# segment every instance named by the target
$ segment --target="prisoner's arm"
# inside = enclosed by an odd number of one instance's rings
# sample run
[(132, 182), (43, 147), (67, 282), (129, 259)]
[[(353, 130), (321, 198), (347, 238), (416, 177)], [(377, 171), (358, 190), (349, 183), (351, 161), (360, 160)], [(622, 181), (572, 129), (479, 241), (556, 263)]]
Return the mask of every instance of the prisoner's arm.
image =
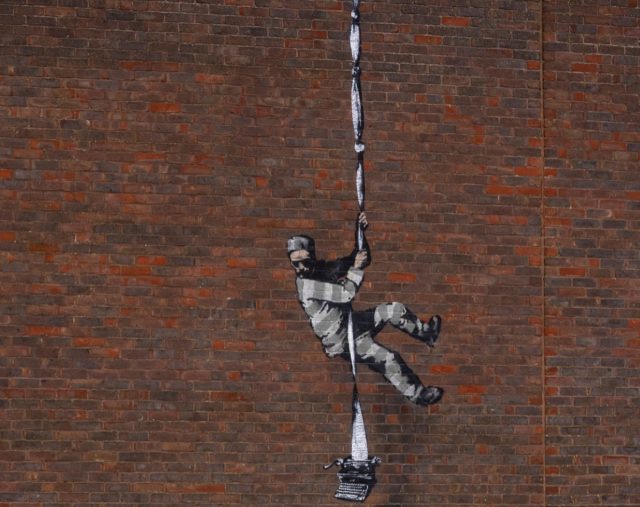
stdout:
[(313, 299), (337, 303), (349, 303), (355, 296), (362, 283), (364, 274), (362, 270), (351, 267), (347, 273), (346, 278), (336, 283), (325, 282), (311, 279), (298, 279), (302, 285), (301, 290), (303, 299)]

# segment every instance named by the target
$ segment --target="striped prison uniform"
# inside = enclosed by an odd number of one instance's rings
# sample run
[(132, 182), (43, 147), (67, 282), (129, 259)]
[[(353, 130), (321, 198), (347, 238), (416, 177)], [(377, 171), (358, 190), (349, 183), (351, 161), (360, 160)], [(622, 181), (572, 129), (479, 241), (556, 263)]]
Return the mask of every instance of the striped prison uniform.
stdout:
[(351, 303), (362, 283), (364, 274), (362, 270), (350, 267), (345, 276), (336, 280), (327, 280), (325, 274), (332, 278), (341, 274), (339, 268), (353, 258), (353, 255), (331, 263), (320, 261), (314, 273), (309, 278), (297, 277), (296, 283), (299, 300), (310, 321), (311, 327), (321, 342), (328, 357), (339, 356), (349, 361), (348, 332), (348, 318), (351, 311), (354, 330), (356, 361), (367, 365), (372, 369), (380, 373), (406, 397), (415, 403), (424, 387), (417, 375), (411, 370), (399, 354), (377, 343), (374, 338), (387, 323), (421, 341), (425, 325), (401, 303), (386, 303), (365, 311), (353, 311)]

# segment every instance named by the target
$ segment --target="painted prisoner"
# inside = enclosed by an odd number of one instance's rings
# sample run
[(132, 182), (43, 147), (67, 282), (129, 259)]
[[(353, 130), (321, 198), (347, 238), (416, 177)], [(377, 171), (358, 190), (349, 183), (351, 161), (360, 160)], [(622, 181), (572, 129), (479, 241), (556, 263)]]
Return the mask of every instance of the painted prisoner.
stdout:
[[(441, 327), (441, 318), (435, 314), (426, 325), (404, 305), (396, 302), (382, 304), (374, 308), (363, 311), (353, 311), (351, 303), (362, 283), (365, 269), (370, 263), (370, 249), (365, 239), (365, 249), (358, 251), (357, 245), (349, 256), (330, 262), (315, 259), (315, 241), (310, 236), (301, 235), (289, 238), (287, 245), (290, 262), (296, 273), (296, 286), (300, 303), (310, 320), (311, 327), (321, 342), (325, 353), (330, 357), (339, 356), (349, 361), (348, 334), (348, 318), (351, 311), (354, 330), (356, 361), (367, 365), (372, 369), (380, 373), (410, 401), (419, 405), (430, 405), (439, 402), (444, 393), (442, 387), (424, 386), (398, 353), (384, 347), (375, 341), (375, 337), (387, 323), (431, 347), (435, 346)], [(356, 220), (363, 230), (369, 225), (363, 211)]]

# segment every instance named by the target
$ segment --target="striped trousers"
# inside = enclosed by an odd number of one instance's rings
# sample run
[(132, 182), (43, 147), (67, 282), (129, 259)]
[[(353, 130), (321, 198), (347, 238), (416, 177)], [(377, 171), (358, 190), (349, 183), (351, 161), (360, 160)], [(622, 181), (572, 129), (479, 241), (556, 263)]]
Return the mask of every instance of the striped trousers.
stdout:
[[(353, 313), (356, 361), (366, 365), (373, 370), (380, 373), (400, 392), (411, 401), (415, 403), (424, 387), (418, 376), (409, 367), (399, 353), (381, 345), (375, 341), (376, 335), (388, 324), (423, 342), (422, 333), (425, 326), (423, 322), (406, 307), (400, 303), (394, 302), (381, 304), (374, 308), (367, 310)], [(342, 351), (337, 354), (335, 345), (331, 347), (333, 352), (332, 356), (338, 355), (346, 360), (350, 360), (347, 340), (343, 340)]]

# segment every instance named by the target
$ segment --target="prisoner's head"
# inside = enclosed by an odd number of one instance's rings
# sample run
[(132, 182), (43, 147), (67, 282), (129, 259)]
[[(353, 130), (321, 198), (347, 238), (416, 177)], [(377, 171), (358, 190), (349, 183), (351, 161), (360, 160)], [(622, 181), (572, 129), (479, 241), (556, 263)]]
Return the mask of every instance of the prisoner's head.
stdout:
[(287, 250), (291, 264), (298, 276), (303, 277), (312, 273), (315, 266), (315, 243), (312, 237), (303, 235), (290, 237), (287, 243)]

